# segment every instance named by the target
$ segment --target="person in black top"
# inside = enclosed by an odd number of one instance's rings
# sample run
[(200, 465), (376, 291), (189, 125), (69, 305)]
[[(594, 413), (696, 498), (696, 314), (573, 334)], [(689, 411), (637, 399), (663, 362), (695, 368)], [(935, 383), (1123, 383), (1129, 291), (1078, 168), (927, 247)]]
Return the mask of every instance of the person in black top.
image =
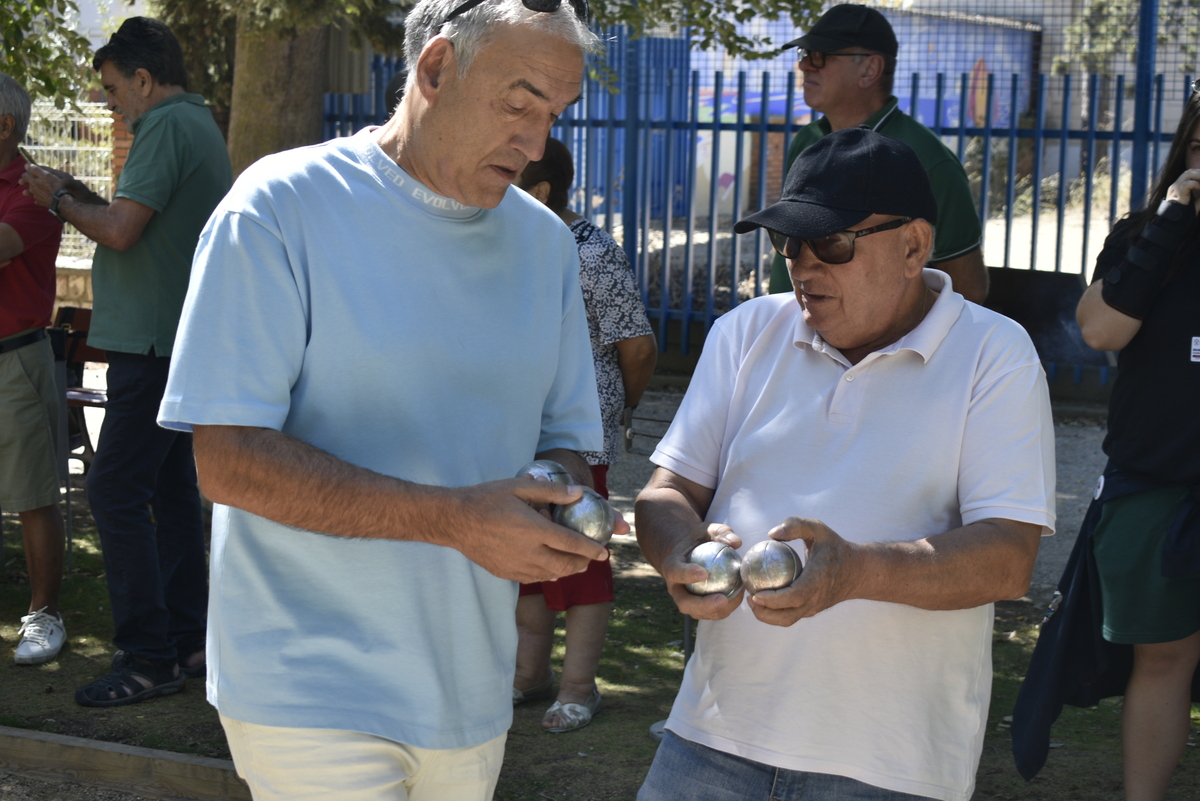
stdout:
[(1102, 482), (1134, 481), (1145, 489), (1105, 500), (1091, 537), (1102, 597), (1104, 640), (1133, 646), (1133, 670), (1125, 690), (1123, 733), (1125, 799), (1162, 799), (1188, 739), (1192, 678), (1200, 661), (1200, 482), (1200, 226), (1200, 92), (1192, 92), (1166, 162), (1146, 207), (1119, 221), (1106, 240), (1090, 286), (1079, 303), (1077, 316), (1085, 341), (1095, 349), (1120, 351), (1103, 449), (1110, 459)]

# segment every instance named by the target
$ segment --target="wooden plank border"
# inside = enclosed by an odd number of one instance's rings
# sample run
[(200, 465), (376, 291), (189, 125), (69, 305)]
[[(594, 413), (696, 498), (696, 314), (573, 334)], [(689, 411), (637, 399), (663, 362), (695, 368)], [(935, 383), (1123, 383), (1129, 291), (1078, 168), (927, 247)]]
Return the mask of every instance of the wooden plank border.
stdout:
[(201, 801), (252, 801), (249, 789), (236, 773), (232, 761), (209, 758), (41, 732), (0, 726), (0, 770), (39, 779), (67, 781), (131, 792), (152, 797)]

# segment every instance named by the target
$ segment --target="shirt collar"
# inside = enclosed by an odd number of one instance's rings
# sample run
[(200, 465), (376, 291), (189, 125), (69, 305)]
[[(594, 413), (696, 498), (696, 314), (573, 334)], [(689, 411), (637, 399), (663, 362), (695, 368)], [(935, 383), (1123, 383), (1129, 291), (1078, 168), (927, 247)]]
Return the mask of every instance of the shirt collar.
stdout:
[(0, 171), (0, 182), (16, 184), (25, 170), (26, 166), (26, 161), (19, 153), (12, 162)]
[[(898, 99), (894, 96), (890, 96), (888, 100), (882, 108), (866, 120), (860, 125), (865, 125), (876, 132), (898, 108)], [(832, 127), (827, 118), (823, 116), (818, 121), (818, 126), (825, 136), (832, 132)]]
[(138, 130), (148, 116), (178, 103), (192, 103), (204, 107), (206, 104), (204, 99), (200, 94), (181, 92), (170, 96), (160, 101), (145, 112), (133, 123), (129, 127), (130, 132), (136, 136)]
[[(965, 299), (953, 289), (950, 275), (932, 268), (924, 268), (922, 274), (925, 285), (939, 293), (935, 301), (922, 321), (911, 331), (892, 344), (867, 355), (862, 362), (908, 349), (918, 354), (927, 363), (948, 334), (965, 307)], [(816, 330), (811, 328), (804, 322), (802, 313), (797, 313), (793, 344), (798, 347), (809, 347), (816, 351), (825, 353), (844, 365), (849, 366), (848, 362), (837, 349), (827, 344)]]

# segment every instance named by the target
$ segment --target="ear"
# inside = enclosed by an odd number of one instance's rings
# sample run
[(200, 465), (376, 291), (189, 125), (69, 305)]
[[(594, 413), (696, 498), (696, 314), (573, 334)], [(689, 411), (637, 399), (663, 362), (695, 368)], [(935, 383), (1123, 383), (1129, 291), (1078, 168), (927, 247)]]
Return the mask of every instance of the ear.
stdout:
[(154, 90), (154, 80), (150, 73), (144, 68), (137, 68), (131, 81), (135, 90), (142, 98), (148, 98)]
[(905, 273), (906, 277), (912, 278), (920, 275), (922, 270), (926, 265), (932, 252), (933, 244), (933, 228), (927, 221), (921, 218), (917, 218), (903, 228), (906, 234), (905, 241)]
[(884, 66), (884, 56), (875, 54), (865, 58), (861, 65), (862, 69), (859, 81), (860, 88), (867, 89), (876, 85), (882, 77)]
[(416, 69), (416, 88), (431, 105), (447, 77), (458, 68), (453, 45), (445, 36), (437, 36), (426, 45), (419, 58)]
[(0, 140), (6, 140), (13, 136), (15, 129), (15, 117), (12, 115), (0, 115)]
[(552, 187), (548, 181), (542, 181), (525, 190), (540, 202), (546, 204)]

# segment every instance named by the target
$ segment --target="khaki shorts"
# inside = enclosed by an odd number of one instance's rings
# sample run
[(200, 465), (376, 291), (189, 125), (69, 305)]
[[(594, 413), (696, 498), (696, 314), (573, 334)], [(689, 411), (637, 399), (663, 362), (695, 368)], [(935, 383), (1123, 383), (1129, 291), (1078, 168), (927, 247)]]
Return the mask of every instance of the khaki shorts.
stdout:
[(339, 730), (271, 727), (239, 721), (220, 715), (238, 775), (248, 783), (255, 801), (420, 801), (491, 801), (498, 780), (507, 733), (477, 746), (445, 750), (425, 749), (358, 732)]
[(59, 398), (54, 378), (54, 362), (51, 344), (48, 338), (0, 355), (0, 507), (9, 512), (24, 512), (57, 504), (61, 498), (57, 466)]

